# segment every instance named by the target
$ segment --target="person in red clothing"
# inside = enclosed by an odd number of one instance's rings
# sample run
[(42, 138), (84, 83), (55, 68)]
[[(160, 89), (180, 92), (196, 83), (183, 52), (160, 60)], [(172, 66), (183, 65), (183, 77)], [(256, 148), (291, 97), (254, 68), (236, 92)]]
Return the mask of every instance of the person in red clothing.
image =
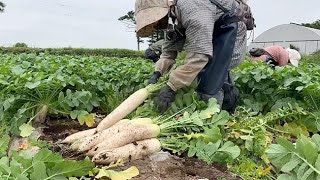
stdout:
[(275, 66), (284, 66), (290, 64), (291, 64), (296, 67), (298, 67), (301, 57), (300, 53), (296, 50), (288, 48), (284, 48), (284, 47), (277, 45), (273, 45), (275, 46), (270, 46), (263, 49), (257, 48), (251, 49), (249, 53), (252, 57), (253, 55), (253, 61), (256, 61), (261, 60), (271, 64)]

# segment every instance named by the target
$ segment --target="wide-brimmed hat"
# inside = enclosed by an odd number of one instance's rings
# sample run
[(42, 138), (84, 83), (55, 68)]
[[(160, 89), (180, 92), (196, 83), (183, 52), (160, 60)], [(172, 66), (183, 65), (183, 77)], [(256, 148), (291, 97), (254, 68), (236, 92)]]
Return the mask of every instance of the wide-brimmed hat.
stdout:
[(151, 35), (156, 30), (154, 26), (156, 22), (160, 20), (165, 17), (169, 13), (169, 9), (168, 0), (136, 0), (135, 6), (136, 26), (136, 32), (139, 37), (147, 37)]
[(289, 54), (289, 60), (292, 65), (296, 67), (298, 67), (300, 59), (301, 59), (301, 57), (300, 53), (296, 50), (289, 48), (286, 49)]

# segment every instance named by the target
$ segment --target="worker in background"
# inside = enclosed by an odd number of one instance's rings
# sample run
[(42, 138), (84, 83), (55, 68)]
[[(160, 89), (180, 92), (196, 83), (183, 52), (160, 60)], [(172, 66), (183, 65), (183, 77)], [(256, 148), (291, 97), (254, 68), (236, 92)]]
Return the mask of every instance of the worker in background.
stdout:
[[(190, 85), (195, 80), (198, 75), (200, 76), (200, 85), (198, 87), (198, 93), (207, 95), (204, 97), (216, 97), (227, 78), (232, 56), (232, 55), (239, 50), (235, 50), (236, 38), (238, 30), (238, 22), (244, 18), (242, 9), (239, 9), (239, 3), (234, 0), (178, 0), (177, 2), (168, 0), (136, 0), (137, 35), (141, 37), (146, 37), (152, 34), (156, 30), (165, 29), (165, 41), (160, 59), (156, 64), (155, 71), (152, 77), (150, 78), (149, 83), (156, 83), (160, 76), (169, 71), (170, 67), (174, 64), (178, 53), (184, 46), (187, 52), (187, 58), (185, 64), (172, 71), (170, 74), (169, 80), (166, 86), (162, 88), (155, 101), (158, 106), (160, 112), (166, 111), (174, 100), (175, 92), (179, 89)], [(204, 72), (200, 75), (198, 73), (205, 68)], [(211, 62), (206, 66), (209, 61)]]
[(296, 67), (298, 67), (301, 57), (300, 53), (296, 50), (295, 49), (285, 48), (279, 45), (272, 45), (274, 46), (270, 46), (263, 49), (259, 48), (254, 48), (249, 51), (250, 55), (254, 58), (251, 59), (254, 61), (264, 61), (274, 66), (284, 66), (290, 64)]
[(162, 46), (164, 43), (164, 39), (163, 39), (161, 40), (160, 40), (152, 44), (147, 48), (149, 49), (146, 49), (145, 54), (145, 58), (154, 61), (152, 62), (157, 62), (159, 60), (160, 56), (162, 53)]

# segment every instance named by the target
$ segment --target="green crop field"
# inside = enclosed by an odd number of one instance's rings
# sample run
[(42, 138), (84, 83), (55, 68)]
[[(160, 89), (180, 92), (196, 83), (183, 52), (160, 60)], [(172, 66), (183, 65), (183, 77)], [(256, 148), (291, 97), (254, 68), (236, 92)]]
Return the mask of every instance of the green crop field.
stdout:
[[(158, 125), (165, 130), (158, 137), (162, 145), (162, 150), (184, 157), (194, 157), (210, 165), (218, 163), (228, 168), (229, 171), (244, 179), (302, 179), (311, 180), (320, 178), (320, 118), (320, 57), (316, 55), (304, 57), (298, 69), (290, 66), (272, 68), (265, 64), (245, 62), (232, 71), (241, 95), (241, 101), (234, 114), (229, 114), (224, 111), (219, 112), (217, 103), (214, 99), (207, 104), (199, 100), (194, 88), (191, 87), (177, 91), (176, 100), (165, 115), (159, 115), (153, 102), (154, 93), (136, 110), (127, 116), (131, 119), (138, 117), (145, 117), (157, 120)], [(93, 56), (44, 53), (33, 54), (3, 53), (0, 58), (0, 179), (16, 180), (33, 179), (37, 180), (62, 179), (89, 179), (107, 177), (113, 179), (117, 175), (128, 178), (136, 176), (136, 169), (118, 172), (96, 167), (88, 158), (76, 161), (62, 157), (61, 153), (53, 148), (51, 143), (35, 139), (32, 134), (36, 131), (36, 125), (50, 121), (63, 120), (67, 123), (76, 121), (84, 129), (97, 126), (98, 115), (107, 115), (129, 96), (137, 90), (146, 86), (146, 82), (153, 71), (153, 64), (144, 59), (136, 58)], [(31, 140), (9, 156), (7, 152), (11, 138), (15, 136)], [(28, 155), (25, 151), (30, 147), (36, 147), (42, 149), (34, 156)]]

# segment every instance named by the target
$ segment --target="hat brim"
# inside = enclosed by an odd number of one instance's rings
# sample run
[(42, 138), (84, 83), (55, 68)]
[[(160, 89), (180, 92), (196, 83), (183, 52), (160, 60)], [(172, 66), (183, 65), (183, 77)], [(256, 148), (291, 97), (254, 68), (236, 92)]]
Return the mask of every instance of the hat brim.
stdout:
[(289, 61), (293, 66), (298, 67), (300, 59), (301, 59), (301, 57), (300, 53), (296, 50), (289, 48), (286, 49), (289, 54)]
[(169, 8), (161, 7), (152, 7), (154, 8), (150, 8), (139, 11), (136, 15), (137, 28), (136, 29), (137, 35), (140, 37), (147, 37), (151, 35), (155, 30), (153, 24), (158, 21), (167, 16), (168, 12), (169, 12)]
[(290, 59), (290, 63), (295, 67), (298, 67), (299, 63), (299, 60), (294, 59)]

